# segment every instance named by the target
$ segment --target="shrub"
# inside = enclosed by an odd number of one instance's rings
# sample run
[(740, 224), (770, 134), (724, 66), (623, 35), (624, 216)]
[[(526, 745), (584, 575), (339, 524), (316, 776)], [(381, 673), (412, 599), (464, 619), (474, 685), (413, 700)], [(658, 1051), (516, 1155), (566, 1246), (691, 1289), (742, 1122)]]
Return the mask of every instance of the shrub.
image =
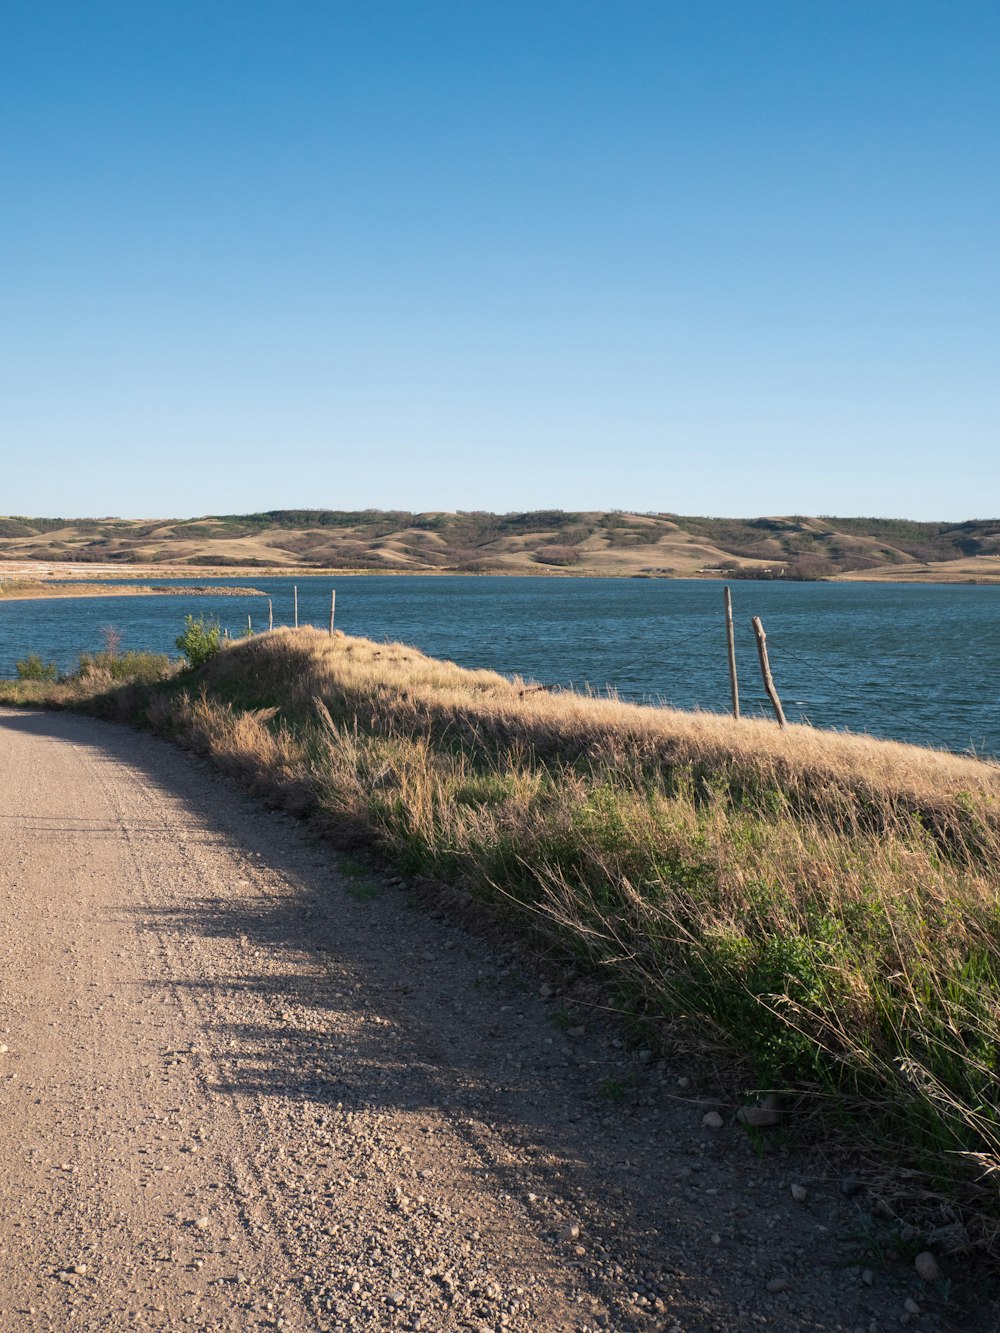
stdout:
[(55, 662), (44, 663), (38, 653), (32, 653), (26, 658), (16, 662), (16, 670), (18, 679), (36, 681), (56, 681), (58, 677), (58, 668)]
[(132, 682), (151, 683), (165, 678), (170, 673), (170, 660), (167, 655), (131, 650), (121, 655), (105, 651), (80, 656), (78, 675), (79, 679), (86, 679), (104, 673), (114, 682)]
[(191, 667), (196, 668), (207, 662), (220, 651), (222, 639), (222, 630), (217, 620), (206, 621), (204, 615), (197, 618), (189, 614), (185, 619), (185, 631), (175, 641), (177, 647), (183, 654)]
[(540, 563), (559, 566), (568, 566), (576, 564), (581, 560), (581, 554), (574, 546), (549, 545), (537, 548), (533, 554), (533, 559)]

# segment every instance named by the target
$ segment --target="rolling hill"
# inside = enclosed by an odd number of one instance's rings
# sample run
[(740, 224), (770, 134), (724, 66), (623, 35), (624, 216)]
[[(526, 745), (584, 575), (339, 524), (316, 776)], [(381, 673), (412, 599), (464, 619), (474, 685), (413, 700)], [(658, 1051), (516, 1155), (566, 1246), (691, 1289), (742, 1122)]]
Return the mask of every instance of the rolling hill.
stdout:
[(85, 569), (92, 577), (96, 566), (214, 568), (378, 570), (385, 572), (538, 573), (589, 575), (708, 577), (860, 578), (977, 582), (1000, 580), (1000, 520), (929, 523), (895, 519), (792, 516), (730, 519), (659, 513), (536, 511), (520, 513), (299, 510), (274, 510), (261, 513), (158, 520), (0, 517), (0, 567), (41, 562)]

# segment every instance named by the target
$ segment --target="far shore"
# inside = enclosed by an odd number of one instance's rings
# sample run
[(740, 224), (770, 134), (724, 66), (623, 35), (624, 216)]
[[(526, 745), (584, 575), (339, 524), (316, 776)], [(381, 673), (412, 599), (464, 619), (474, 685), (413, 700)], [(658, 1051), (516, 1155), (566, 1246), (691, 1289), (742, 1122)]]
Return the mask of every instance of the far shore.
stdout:
[[(176, 579), (190, 578), (192, 566), (135, 565), (131, 566), (104, 565), (85, 569), (53, 563), (0, 562), (0, 601), (131, 595), (267, 596), (259, 588), (239, 586), (177, 586), (169, 588), (132, 584), (107, 587), (109, 580)], [(687, 579), (719, 583), (748, 581), (754, 575), (736, 570), (687, 571), (674, 573), (549, 567), (527, 568), (520, 566), (484, 571), (474, 571), (438, 567), (394, 568), (229, 565), (196, 567), (198, 578), (331, 578), (402, 577), (519, 578), (532, 577), (572, 579), (672, 580)], [(953, 586), (1000, 586), (1000, 558), (981, 558), (942, 563), (937, 569), (932, 563), (916, 570), (908, 566), (849, 571), (812, 580), (766, 578), (773, 582), (878, 583)]]
[(14, 581), (10, 589), (0, 580), (0, 601), (35, 600), (56, 600), (99, 597), (177, 595), (192, 596), (267, 596), (260, 589), (246, 587), (188, 586), (154, 587), (145, 585), (121, 585), (111, 586), (105, 583), (93, 582), (70, 584), (53, 581), (48, 583), (42, 582)]

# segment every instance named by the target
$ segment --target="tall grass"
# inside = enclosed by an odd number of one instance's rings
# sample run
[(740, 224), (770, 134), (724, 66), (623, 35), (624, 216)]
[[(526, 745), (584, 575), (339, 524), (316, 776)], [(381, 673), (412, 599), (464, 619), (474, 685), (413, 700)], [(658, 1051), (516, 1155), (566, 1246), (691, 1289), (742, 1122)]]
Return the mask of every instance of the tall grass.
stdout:
[(740, 1059), (753, 1082), (825, 1104), (934, 1183), (996, 1212), (993, 1176), (1000, 1167), (1000, 1118), (996, 1084), (1000, 1053), (1000, 768), (993, 764), (888, 742), (707, 715), (655, 710), (567, 693), (555, 695), (486, 671), (466, 671), (406, 647), (302, 631), (279, 631), (231, 646), (201, 668), (158, 685), (90, 699), (98, 711), (138, 710), (294, 807), (315, 809), (341, 834), (373, 842), (404, 869), (457, 883), (570, 951), (643, 1012), (699, 1034)]

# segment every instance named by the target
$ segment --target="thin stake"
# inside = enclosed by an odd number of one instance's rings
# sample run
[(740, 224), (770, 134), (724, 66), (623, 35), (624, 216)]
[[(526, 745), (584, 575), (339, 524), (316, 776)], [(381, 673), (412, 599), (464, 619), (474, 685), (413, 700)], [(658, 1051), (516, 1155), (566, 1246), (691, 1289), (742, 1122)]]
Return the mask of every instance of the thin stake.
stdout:
[(248, 634), (252, 635), (253, 631), (252, 630), (252, 620), (251, 615), (248, 614), (248, 621), (247, 619), (248, 627)]
[(331, 638), (334, 634), (335, 606), (336, 594), (335, 590), (331, 590), (330, 618), (329, 623), (329, 631)]
[(294, 626), (297, 630), (299, 626), (298, 613), (298, 592), (297, 585), (293, 585), (294, 615)]
[(269, 631), (273, 631), (273, 610), (272, 599), (268, 597), (268, 627)]
[(755, 616), (752, 621), (757, 643), (758, 652), (764, 685), (780, 727), (784, 728), (786, 724), (782, 706), (776, 690), (770, 670), (766, 646), (766, 636), (760, 618)]
[(732, 709), (734, 718), (739, 719), (740, 715), (739, 697), (735, 649), (731, 589), (727, 584), (724, 588), (724, 597), (730, 682), (731, 688)]

